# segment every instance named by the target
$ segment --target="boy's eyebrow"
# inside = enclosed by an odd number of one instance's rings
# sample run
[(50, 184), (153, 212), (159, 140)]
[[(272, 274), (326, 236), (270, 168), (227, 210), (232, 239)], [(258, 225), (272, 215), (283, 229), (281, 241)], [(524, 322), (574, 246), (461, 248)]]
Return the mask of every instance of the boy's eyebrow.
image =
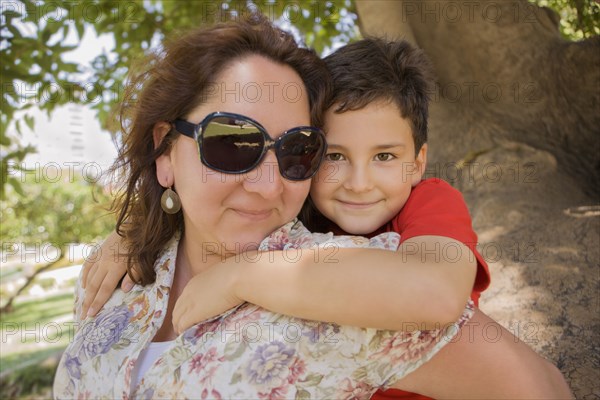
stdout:
[(388, 144), (384, 144), (380, 145), (374, 147), (374, 149), (381, 149), (381, 150), (394, 148), (399, 147), (405, 147), (407, 146), (403, 143), (392, 143)]
[[(403, 143), (391, 143), (387, 144), (383, 144), (379, 145), (373, 147), (374, 150), (384, 150), (399, 147), (405, 148), (407, 146)], [(331, 150), (331, 149), (338, 150), (346, 150), (346, 147), (342, 145), (336, 144), (328, 143), (328, 149)]]

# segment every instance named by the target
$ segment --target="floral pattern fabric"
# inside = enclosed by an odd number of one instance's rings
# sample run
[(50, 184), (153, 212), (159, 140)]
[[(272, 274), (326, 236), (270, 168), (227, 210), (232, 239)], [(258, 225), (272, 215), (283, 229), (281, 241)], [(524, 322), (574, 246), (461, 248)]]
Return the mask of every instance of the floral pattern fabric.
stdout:
[[(252, 304), (246, 303), (215, 318), (193, 326), (177, 338), (152, 365), (135, 388), (130, 387), (131, 374), (140, 353), (150, 342), (162, 325), (172, 282), (179, 239), (175, 236), (167, 245), (156, 263), (157, 277), (155, 283), (144, 287), (136, 286), (128, 293), (117, 290), (96, 317), (80, 321), (78, 331), (64, 353), (57, 370), (54, 385), (54, 398), (103, 399), (129, 398), (262, 399), (316, 399), (325, 398), (348, 399), (368, 399), (377, 388), (386, 388), (427, 361), (452, 339), (460, 327), (469, 320), (473, 312), (472, 302), (468, 303), (459, 321), (442, 330), (398, 332), (343, 326), (300, 319), (270, 312)], [(385, 233), (371, 239), (327, 234), (312, 234), (296, 220), (278, 229), (261, 243), (260, 250), (291, 250), (290, 254), (301, 249), (316, 250), (326, 247), (368, 247), (396, 250), (400, 241), (397, 233)], [(80, 315), (84, 292), (78, 285), (76, 296), (76, 315)]]

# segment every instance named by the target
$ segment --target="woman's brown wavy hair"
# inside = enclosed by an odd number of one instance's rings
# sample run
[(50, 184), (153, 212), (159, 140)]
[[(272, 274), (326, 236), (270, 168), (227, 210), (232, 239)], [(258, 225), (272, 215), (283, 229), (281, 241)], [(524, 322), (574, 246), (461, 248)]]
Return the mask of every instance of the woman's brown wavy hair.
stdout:
[(155, 159), (169, 149), (178, 133), (173, 130), (165, 137), (159, 147), (155, 149), (153, 139), (153, 126), (160, 121), (172, 121), (188, 114), (206, 99), (210, 85), (227, 66), (235, 60), (254, 54), (263, 56), (275, 62), (289, 66), (297, 72), (305, 84), (311, 109), (312, 125), (323, 126), (322, 115), (324, 102), (330, 91), (329, 75), (324, 64), (312, 50), (300, 48), (290, 34), (275, 27), (266, 17), (256, 14), (240, 20), (222, 23), (203, 29), (197, 29), (169, 41), (160, 52), (149, 57), (144, 63), (140, 72), (131, 73), (119, 113), (122, 137), (122, 145), (117, 159), (111, 170), (118, 179), (121, 189), (112, 207), (117, 213), (117, 233), (125, 239), (127, 266), (128, 274), (132, 277), (134, 267), (140, 278), (137, 282), (143, 285), (154, 282), (156, 276), (154, 264), (164, 246), (177, 231), (183, 231), (183, 221), (181, 212), (171, 215), (164, 213), (160, 205), (160, 199), (164, 189), (157, 181)]

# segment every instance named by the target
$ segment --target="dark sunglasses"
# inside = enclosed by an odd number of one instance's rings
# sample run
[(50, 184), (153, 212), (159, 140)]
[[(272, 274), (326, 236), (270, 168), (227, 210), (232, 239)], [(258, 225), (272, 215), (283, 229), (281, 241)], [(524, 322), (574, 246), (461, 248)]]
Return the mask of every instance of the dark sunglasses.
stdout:
[(240, 174), (250, 171), (259, 165), (269, 149), (274, 148), (279, 167), (279, 171), (284, 178), (294, 181), (302, 181), (310, 178), (317, 172), (326, 152), (326, 143), (324, 134), (320, 129), (306, 126), (296, 127), (285, 132), (275, 140), (270, 137), (263, 126), (249, 117), (237, 114), (224, 112), (214, 112), (206, 116), (198, 125), (177, 118), (173, 123), (176, 130), (182, 134), (194, 139), (198, 142), (201, 161), (206, 166), (217, 171), (232, 174)]

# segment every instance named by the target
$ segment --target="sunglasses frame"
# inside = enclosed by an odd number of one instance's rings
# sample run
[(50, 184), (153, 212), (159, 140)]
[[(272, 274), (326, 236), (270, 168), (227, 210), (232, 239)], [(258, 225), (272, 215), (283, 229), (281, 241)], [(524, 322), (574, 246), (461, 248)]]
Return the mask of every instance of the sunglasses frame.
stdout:
[[(299, 126), (287, 130), (275, 140), (270, 137), (267, 131), (261, 124), (249, 117), (240, 114), (225, 112), (212, 112), (205, 117), (200, 123), (194, 124), (183, 119), (177, 119), (171, 123), (175, 130), (183, 135), (194, 139), (197, 143), (201, 161), (204, 165), (216, 171), (228, 174), (242, 174), (250, 171), (256, 168), (263, 160), (266, 154), (270, 149), (274, 149), (277, 159), (281, 176), (286, 179), (292, 181), (302, 181), (310, 179), (316, 174), (327, 152), (327, 144), (325, 136), (322, 130), (318, 128), (309, 126)], [(251, 166), (242, 170), (236, 171), (228, 171), (210, 165), (205, 158), (202, 148), (203, 133), (210, 122), (214, 119), (219, 117), (231, 118), (249, 122), (259, 129), (264, 138), (264, 143), (262, 151), (256, 162)], [(282, 141), (285, 136), (303, 130), (308, 130), (318, 134), (322, 139), (324, 145), (322, 153), (318, 162), (318, 166), (309, 176), (301, 178), (289, 178), (282, 170), (282, 165), (279, 159), (278, 154)]]

